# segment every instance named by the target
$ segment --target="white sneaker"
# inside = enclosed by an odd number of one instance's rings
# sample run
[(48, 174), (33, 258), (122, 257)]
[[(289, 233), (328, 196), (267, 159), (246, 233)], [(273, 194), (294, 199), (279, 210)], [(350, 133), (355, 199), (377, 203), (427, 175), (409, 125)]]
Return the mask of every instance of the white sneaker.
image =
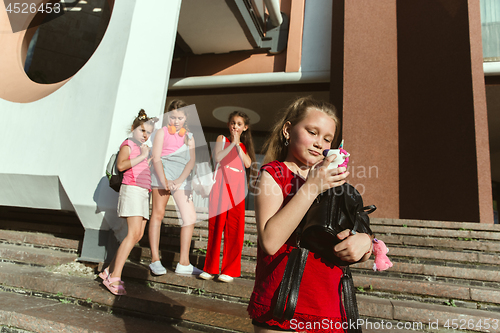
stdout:
[(205, 280), (211, 280), (215, 277), (214, 276), (206, 272), (202, 272), (199, 276), (199, 278), (201, 278)]
[(187, 265), (182, 265), (179, 263), (178, 263), (175, 270), (175, 273), (185, 275), (200, 275), (203, 271), (195, 267), (191, 264)]
[(154, 275), (162, 275), (167, 273), (167, 270), (163, 266), (160, 261), (156, 261), (152, 263), (149, 266), (151, 270)]
[(218, 280), (223, 282), (230, 283), (228, 282), (233, 282), (234, 278), (230, 276), (223, 274), (222, 274), (218, 276)]

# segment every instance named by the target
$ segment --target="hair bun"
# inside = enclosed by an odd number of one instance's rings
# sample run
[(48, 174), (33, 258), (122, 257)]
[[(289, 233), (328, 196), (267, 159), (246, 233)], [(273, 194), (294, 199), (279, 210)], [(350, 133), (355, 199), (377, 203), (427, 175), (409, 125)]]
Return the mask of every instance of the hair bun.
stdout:
[(148, 120), (148, 117), (144, 109), (141, 109), (138, 114), (138, 117), (136, 117), (140, 120)]

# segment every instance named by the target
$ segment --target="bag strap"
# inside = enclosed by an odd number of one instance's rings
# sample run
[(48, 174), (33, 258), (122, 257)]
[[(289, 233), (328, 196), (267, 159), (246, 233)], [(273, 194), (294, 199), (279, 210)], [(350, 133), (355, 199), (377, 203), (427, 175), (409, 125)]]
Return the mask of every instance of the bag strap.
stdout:
[(341, 199), (343, 202), (343, 206), (346, 213), (345, 215), (347, 216), (353, 226), (352, 230), (353, 232), (357, 231), (360, 222), (361, 223), (363, 224), (366, 230), (371, 230), (370, 226), (366, 223), (364, 219), (361, 219), (355, 217), (358, 215), (367, 215), (372, 213), (378, 208), (374, 205), (371, 205), (360, 208), (359, 204), (356, 205), (354, 211), (355, 211), (354, 216), (351, 215), (348, 207), (345, 198), (347, 192), (345, 191), (343, 192), (343, 196)]
[(300, 285), (302, 277), (309, 251), (304, 248), (294, 248), (289, 257), (285, 270), (282, 281), (280, 284), (277, 301), (273, 313), (274, 318), (279, 320), (283, 318), (286, 320), (292, 319), (294, 314), (297, 303)]
[(136, 139), (132, 137), (130, 137), (126, 138), (136, 144), (139, 148), (140, 149), (142, 144), (137, 140)]
[(341, 199), (345, 214), (353, 226), (353, 228), (351, 229), (353, 233), (357, 231), (358, 227), (358, 219), (356, 218), (356, 214), (360, 211), (359, 206), (359, 204), (356, 205), (354, 211), (354, 216), (351, 215), (351, 210), (349, 210), (349, 208), (347, 204), (346, 196), (348, 196), (348, 189), (349, 188), (345, 187), (342, 190), (342, 195), (340, 199)]
[[(294, 248), (289, 257), (285, 270), (282, 281), (279, 288), (277, 301), (273, 311), (273, 317), (278, 320), (291, 320), (294, 315), (297, 303), (300, 285), (303, 273), (306, 263), (309, 251), (304, 248)], [(342, 268), (343, 275), (340, 281), (343, 296), (345, 313), (346, 319), (349, 324), (347, 333), (362, 333), (362, 329), (356, 325), (359, 315), (354, 285), (350, 268), (347, 266)], [(355, 328), (351, 328), (354, 324)]]
[[(347, 331), (349, 333), (362, 333), (362, 329), (356, 325), (359, 318), (359, 314), (357, 304), (356, 296), (351, 272), (348, 266), (343, 268), (343, 275), (341, 279), (341, 285), (344, 301), (344, 307), (347, 321), (349, 325)], [(351, 328), (353, 324), (356, 328)]]
[(361, 209), (367, 214), (370, 214), (374, 212), (377, 208), (375, 205), (368, 205), (370, 206), (366, 206)]
[[(216, 180), (216, 175), (218, 168), (219, 170), (220, 163), (218, 162), (217, 161), (216, 165), (213, 175), (212, 180), (214, 184)], [(222, 140), (223, 149), (224, 149), (226, 137), (224, 135), (223, 138), (223, 142)]]

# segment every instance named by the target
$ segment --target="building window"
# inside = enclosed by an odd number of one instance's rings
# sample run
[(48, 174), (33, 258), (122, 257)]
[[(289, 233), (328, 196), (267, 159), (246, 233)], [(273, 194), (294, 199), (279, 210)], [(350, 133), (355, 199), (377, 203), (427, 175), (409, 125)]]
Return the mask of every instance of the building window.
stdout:
[(500, 1), (496, 0), (480, 0), (481, 14), (482, 33), (483, 55), (484, 62), (500, 62)]

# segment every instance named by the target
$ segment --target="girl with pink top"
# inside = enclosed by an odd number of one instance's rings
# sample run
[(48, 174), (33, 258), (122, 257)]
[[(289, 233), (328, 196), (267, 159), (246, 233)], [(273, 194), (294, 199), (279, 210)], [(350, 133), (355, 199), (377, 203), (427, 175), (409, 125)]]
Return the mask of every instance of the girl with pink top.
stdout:
[(183, 222), (180, 234), (180, 258), (175, 270), (175, 273), (189, 275), (202, 273), (199, 269), (190, 264), (189, 257), (190, 245), (196, 219), (196, 211), (192, 200), (191, 179), (190, 175), (195, 163), (195, 143), (192, 133), (188, 132), (187, 121), (187, 114), (184, 108), (188, 105), (180, 100), (174, 100), (169, 104), (166, 114), (168, 125), (156, 132), (153, 145), (153, 155), (152, 200), (152, 211), (149, 229), (149, 238), (152, 258), (150, 268), (153, 274), (158, 275), (166, 274), (166, 270), (160, 262), (159, 249), (161, 225), (169, 198), (172, 193)]
[(127, 139), (121, 144), (119, 153), (117, 157), (117, 170), (124, 172), (122, 184), (120, 188), (119, 195), (117, 212), (119, 217), (126, 218), (128, 227), (128, 231), (127, 235), (120, 245), (115, 256), (110, 264), (104, 271), (99, 274), (108, 290), (115, 295), (126, 295), (126, 293), (121, 276), (124, 265), (132, 249), (138, 241), (142, 238), (146, 223), (149, 218), (149, 193), (151, 190), (151, 177), (148, 163), (149, 147), (145, 144), (153, 130), (155, 120), (147, 117), (146, 113), (142, 108), (134, 121), (131, 128), (132, 136)]

